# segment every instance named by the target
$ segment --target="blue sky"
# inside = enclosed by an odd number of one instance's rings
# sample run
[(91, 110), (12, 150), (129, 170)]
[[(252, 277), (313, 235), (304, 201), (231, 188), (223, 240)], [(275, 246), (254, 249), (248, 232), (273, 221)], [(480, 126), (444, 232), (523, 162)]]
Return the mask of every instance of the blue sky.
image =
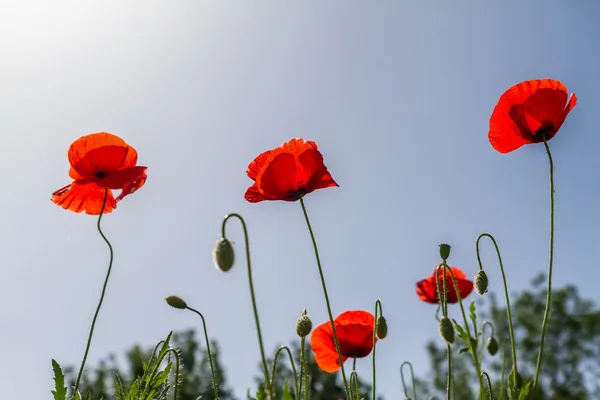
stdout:
[[(115, 265), (89, 357), (90, 365), (111, 351), (120, 354), (135, 343), (153, 345), (170, 331), (200, 326), (194, 315), (168, 308), (163, 297), (178, 293), (207, 317), (210, 337), (219, 339), (229, 381), (241, 397), (261, 370), (242, 252), (243, 235), (235, 222), (227, 228), (238, 247), (239, 262), (229, 274), (220, 273), (212, 265), (211, 253), (225, 213), (241, 212), (249, 227), (257, 295), (267, 350), (295, 339), (294, 322), (304, 307), (317, 325), (328, 319), (311, 245), (299, 203), (246, 203), (242, 195), (251, 183), (244, 171), (254, 156), (296, 136), (316, 141), (339, 188), (318, 191), (305, 198), (322, 257), (335, 315), (350, 309), (373, 309), (376, 298), (382, 299), (390, 336), (378, 346), (378, 391), (390, 400), (401, 395), (398, 367), (410, 359), (421, 376), (428, 367), (424, 344), (436, 337), (435, 307), (417, 301), (414, 282), (430, 274), (438, 258), (437, 244), (445, 241), (453, 246), (450, 262), (472, 275), (476, 272), (475, 237), (485, 231), (495, 234), (502, 251), (512, 292), (525, 288), (532, 277), (547, 268), (549, 211), (547, 159), (542, 146), (526, 146), (506, 156), (493, 151), (488, 141), (489, 116), (500, 95), (513, 84), (532, 78), (559, 78), (580, 100), (551, 144), (556, 166), (556, 220), (555, 285), (576, 284), (584, 296), (598, 300), (597, 241), (600, 190), (596, 117), (600, 104), (599, 52), (600, 6), (592, 1), (469, 2), (359, 1), (250, 2), (166, 1), (99, 2), (66, 0), (50, 2), (19, 0), (0, 5), (1, 90), (0, 147), (3, 225), (0, 235), (0, 342), (5, 343), (0, 368), (6, 398), (49, 399), (52, 382), (50, 358), (65, 364), (79, 364), (108, 261), (108, 250), (95, 229), (96, 218), (65, 211), (49, 202), (51, 192), (69, 183), (67, 149), (77, 137), (102, 130), (117, 134), (138, 150), (140, 164), (149, 166), (149, 178), (142, 190), (127, 198), (102, 223), (115, 248)], [(492, 291), (501, 293), (500, 275), (489, 243), (483, 249)], [(370, 360), (358, 362), (359, 375), (370, 377)]]

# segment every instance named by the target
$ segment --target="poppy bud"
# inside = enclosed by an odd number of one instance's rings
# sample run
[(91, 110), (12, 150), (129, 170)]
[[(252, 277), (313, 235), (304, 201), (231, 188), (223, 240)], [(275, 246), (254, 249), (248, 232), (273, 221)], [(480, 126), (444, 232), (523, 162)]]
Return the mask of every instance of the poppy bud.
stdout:
[(301, 338), (305, 338), (312, 330), (312, 322), (310, 318), (307, 314), (306, 309), (304, 309), (302, 315), (297, 319), (296, 326), (296, 331), (297, 335)]
[(226, 238), (221, 238), (217, 243), (213, 252), (214, 259), (215, 265), (218, 269), (224, 272), (229, 271), (232, 267), (234, 263), (234, 252), (232, 243)]
[(165, 299), (168, 305), (175, 308), (180, 309), (185, 309), (187, 308), (187, 304), (184, 300), (177, 296), (173, 295), (169, 296), (168, 295)]
[(452, 324), (452, 323), (448, 317), (442, 317), (440, 320), (438, 329), (441, 336), (444, 340), (450, 344), (454, 343), (454, 334), (455, 336), (454, 328)]
[(475, 275), (473, 284), (475, 289), (479, 295), (482, 295), (486, 293), (488, 288), (488, 279), (487, 275), (484, 270), (480, 269)]
[(496, 339), (492, 336), (493, 337), (488, 338), (486, 346), (488, 351), (490, 355), (494, 356), (497, 352), (499, 348), (499, 345)]
[(376, 332), (377, 336), (379, 339), (383, 339), (387, 336), (388, 328), (386, 320), (383, 316), (379, 316), (377, 320), (376, 327)]
[(451, 248), (451, 246), (447, 244), (440, 244), (439, 247), (439, 252), (440, 256), (444, 262), (448, 259), (450, 254)]

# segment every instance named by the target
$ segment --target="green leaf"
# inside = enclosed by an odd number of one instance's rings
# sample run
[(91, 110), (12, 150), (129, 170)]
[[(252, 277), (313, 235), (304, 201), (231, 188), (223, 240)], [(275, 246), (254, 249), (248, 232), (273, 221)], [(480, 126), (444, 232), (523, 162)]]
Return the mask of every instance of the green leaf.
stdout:
[(470, 345), (470, 339), (465, 330), (453, 319), (453, 322), (457, 331), (458, 331), (458, 336), (466, 343), (464, 344)]
[(466, 353), (469, 352), (469, 348), (468, 347), (465, 347), (461, 348), (458, 352), (458, 354)]
[(530, 382), (525, 385), (525, 386), (521, 391), (519, 395), (518, 400), (526, 400), (530, 399), (532, 394), (533, 382)]
[(265, 400), (266, 396), (266, 392), (265, 391), (264, 386), (261, 381), (258, 387), (258, 389), (256, 395), (256, 399), (259, 400)]
[(54, 397), (54, 400), (66, 400), (67, 394), (67, 389), (65, 386), (65, 377), (59, 364), (52, 358), (52, 367), (54, 372), (55, 390), (51, 391)]
[(284, 385), (283, 390), (282, 400), (292, 400), (292, 397), (289, 386), (288, 380), (286, 377)]
[(471, 301), (469, 309), (470, 309), (470, 317), (474, 324), (476, 324), (477, 317), (476, 316), (476, 310), (475, 301)]

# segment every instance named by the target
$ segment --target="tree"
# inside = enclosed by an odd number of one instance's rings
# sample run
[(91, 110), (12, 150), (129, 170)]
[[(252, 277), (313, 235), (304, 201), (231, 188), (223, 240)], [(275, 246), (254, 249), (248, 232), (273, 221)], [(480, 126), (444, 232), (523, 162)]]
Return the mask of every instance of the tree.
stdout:
[[(196, 400), (200, 395), (203, 399), (214, 400), (214, 394), (211, 381), (211, 373), (206, 348), (202, 347), (196, 339), (194, 329), (173, 334), (171, 346), (179, 351), (180, 362), (178, 400)], [(137, 345), (126, 353), (127, 366), (125, 370), (120, 369), (115, 356), (111, 354), (105, 359), (101, 360), (97, 368), (88, 368), (81, 386), (81, 393), (85, 396), (90, 392), (91, 400), (112, 399), (114, 386), (112, 382), (116, 375), (127, 388), (135, 378), (143, 374), (143, 360), (147, 361), (154, 351), (154, 347), (143, 348)], [(211, 348), (219, 393), (219, 398), (223, 400), (235, 400), (231, 391), (227, 386), (224, 372), (219, 360), (219, 344), (215, 341), (211, 341)], [(66, 374), (74, 385), (74, 369), (70, 368)], [(174, 357), (171, 357), (171, 361), (175, 362)], [(174, 379), (174, 371), (171, 378)]]
[[(535, 400), (583, 400), (600, 398), (600, 311), (592, 300), (582, 299), (575, 286), (568, 285), (552, 291), (552, 305), (545, 342), (539, 392)], [(517, 350), (517, 363), (519, 371), (525, 382), (532, 380), (535, 373), (542, 321), (546, 300), (545, 278), (543, 274), (533, 279), (531, 289), (520, 293), (511, 303)], [(512, 366), (509, 329), (506, 308), (498, 304), (497, 295), (487, 294), (479, 300), (478, 321), (487, 319), (493, 323), (496, 338), (503, 346), (494, 358), (484, 351), (484, 369), (492, 379), (495, 398), (506, 398), (506, 377)], [(456, 399), (476, 399), (477, 381), (470, 353), (457, 354), (461, 346), (457, 341), (453, 346), (453, 378), (455, 383)], [(441, 340), (428, 343), (427, 348), (431, 362), (433, 381), (429, 385), (420, 379), (421, 385), (427, 388), (426, 392), (444, 398), (447, 368), (446, 361), (446, 347)], [(502, 394), (500, 390), (503, 351), (505, 353), (504, 382)], [(486, 329), (486, 337), (491, 333)], [(488, 302), (487, 308), (481, 305)]]

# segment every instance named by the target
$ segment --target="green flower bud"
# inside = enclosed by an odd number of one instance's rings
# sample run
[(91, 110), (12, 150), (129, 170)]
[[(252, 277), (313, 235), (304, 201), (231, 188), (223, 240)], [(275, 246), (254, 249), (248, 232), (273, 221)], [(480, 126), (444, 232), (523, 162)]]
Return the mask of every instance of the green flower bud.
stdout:
[(486, 345), (488, 351), (490, 355), (494, 356), (497, 352), (499, 348), (499, 345), (497, 341), (494, 337), (489, 337), (491, 338), (488, 338)]
[(377, 320), (376, 325), (376, 334), (379, 339), (384, 339), (387, 335), (388, 330), (388, 326), (386, 320), (383, 316), (379, 316)]
[(185, 309), (187, 308), (187, 304), (184, 300), (177, 296), (173, 295), (169, 296), (168, 295), (165, 299), (168, 305), (175, 308), (180, 309)]
[(450, 254), (451, 248), (451, 246), (447, 244), (440, 244), (439, 247), (439, 252), (440, 256), (444, 262), (448, 259)]
[(302, 315), (297, 319), (296, 326), (296, 331), (297, 335), (301, 338), (305, 338), (312, 330), (312, 321), (308, 315), (307, 314), (306, 309), (304, 309)]
[(213, 255), (216, 268), (224, 272), (228, 271), (232, 268), (235, 259), (234, 254), (233, 245), (229, 240), (225, 238), (221, 238), (217, 243), (213, 252)]
[(449, 318), (447, 317), (442, 317), (440, 320), (438, 329), (441, 336), (446, 342), (450, 344), (454, 343), (454, 338), (455, 334), (453, 325)]
[(474, 278), (474, 287), (476, 291), (479, 295), (482, 295), (486, 293), (488, 289), (488, 279), (487, 275), (484, 270), (479, 270), (476, 274)]

